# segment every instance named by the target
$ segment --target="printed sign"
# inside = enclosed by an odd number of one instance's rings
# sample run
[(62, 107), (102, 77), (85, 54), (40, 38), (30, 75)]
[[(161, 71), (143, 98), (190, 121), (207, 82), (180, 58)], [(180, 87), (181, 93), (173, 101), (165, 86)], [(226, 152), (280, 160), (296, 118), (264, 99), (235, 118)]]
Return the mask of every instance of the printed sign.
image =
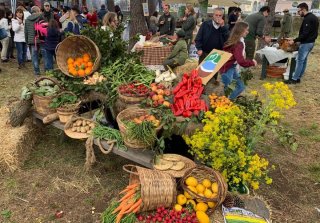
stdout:
[(197, 68), (198, 70), (199, 75), (202, 79), (203, 86), (204, 85), (206, 85), (210, 79), (214, 76), (227, 61), (231, 58), (232, 54), (230, 53), (219, 50), (213, 49)]
[(149, 16), (149, 14), (148, 3), (142, 3), (143, 8), (144, 16)]

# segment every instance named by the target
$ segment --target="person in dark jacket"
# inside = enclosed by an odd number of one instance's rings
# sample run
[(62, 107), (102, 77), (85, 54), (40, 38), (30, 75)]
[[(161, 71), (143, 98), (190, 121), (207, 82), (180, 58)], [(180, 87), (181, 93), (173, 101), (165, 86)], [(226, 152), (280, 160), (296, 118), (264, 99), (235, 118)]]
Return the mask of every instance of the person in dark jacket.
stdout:
[(235, 24), (238, 20), (241, 12), (241, 8), (236, 7), (230, 14), (228, 18), (229, 31), (231, 31)]
[(185, 62), (188, 57), (188, 53), (186, 41), (184, 40), (185, 36), (185, 31), (181, 29), (176, 33), (176, 43), (171, 53), (165, 60), (163, 64), (166, 70), (168, 69), (167, 66), (168, 66), (172, 69), (178, 66), (185, 64)]
[(103, 5), (102, 3), (101, 8), (98, 13), (98, 17), (101, 22), (103, 18), (107, 12), (107, 11), (104, 4)]
[(193, 30), (195, 29), (196, 25), (196, 20), (194, 15), (195, 13), (194, 9), (192, 5), (187, 5), (185, 11), (185, 16), (183, 19), (182, 29), (185, 31), (185, 39), (187, 43), (188, 48), (188, 52), (193, 39)]
[(169, 9), (170, 11), (170, 6), (168, 5), (164, 5), (163, 10), (164, 10), (164, 14), (159, 18), (158, 22), (159, 30), (159, 34), (162, 35), (170, 35), (170, 36), (174, 35), (176, 24), (175, 17), (171, 15)]
[(270, 37), (264, 35), (264, 27), (266, 22), (266, 18), (269, 14), (271, 9), (267, 6), (263, 6), (259, 11), (259, 12), (252, 14), (246, 17), (244, 21), (248, 23), (249, 25), (249, 33), (246, 37), (245, 39), (246, 49), (246, 57), (252, 59), (254, 58), (256, 47), (256, 39), (257, 37), (261, 38), (267, 42), (268, 42), (272, 41)]
[(115, 5), (115, 12), (117, 15), (118, 22), (121, 23), (123, 22), (123, 14), (119, 6), (120, 5)]
[(290, 84), (295, 84), (300, 83), (300, 81), (305, 72), (307, 64), (307, 59), (315, 44), (315, 40), (316, 40), (318, 36), (319, 22), (318, 18), (315, 15), (308, 11), (308, 6), (306, 3), (302, 3), (297, 6), (299, 15), (304, 18), (299, 31), (299, 36), (293, 40), (288, 43), (291, 44), (298, 42), (300, 43), (298, 54), (296, 58), (296, 64), (295, 71), (291, 80), (286, 81), (285, 83)]
[(284, 9), (283, 11), (284, 15), (281, 21), (281, 32), (279, 37), (277, 38), (279, 39), (284, 38), (282, 37), (287, 38), (288, 38), (292, 30), (292, 18), (291, 14), (290, 14), (288, 9)]
[(78, 35), (80, 34), (80, 25), (79, 21), (76, 16), (78, 15), (78, 11), (77, 10), (73, 8), (72, 10), (71, 8), (70, 14), (69, 21), (66, 28), (65, 28), (64, 32), (68, 32)]
[(248, 34), (249, 30), (249, 25), (244, 22), (237, 22), (232, 30), (229, 38), (225, 44), (223, 50), (232, 54), (232, 57), (224, 64), (220, 70), (221, 74), (221, 78), (224, 85), (224, 90), (226, 91), (231, 83), (235, 80), (236, 82), (236, 87), (229, 96), (230, 99), (233, 100), (235, 99), (244, 91), (245, 87), (238, 70), (237, 65), (239, 65), (243, 67), (247, 67), (256, 66), (257, 62), (253, 59), (254, 60), (246, 60), (244, 56), (245, 52), (244, 38)]
[(48, 22), (52, 19), (54, 19), (54, 15), (49, 2), (44, 2), (44, 5), (43, 18), (46, 22)]
[(60, 41), (61, 40), (61, 36), (60, 29), (58, 22), (54, 19), (51, 19), (48, 25), (47, 31), (47, 35), (45, 41), (44, 47), (46, 51), (46, 58), (45, 62), (47, 63), (45, 67), (46, 67), (47, 70), (52, 70), (53, 68), (53, 58), (55, 58), (56, 57), (55, 52), (56, 47)]
[(224, 21), (222, 18), (223, 14), (223, 10), (219, 8), (215, 8), (213, 12), (213, 20), (210, 20), (203, 22), (199, 30), (195, 40), (197, 51), (198, 49), (197, 53), (199, 56), (199, 64), (203, 61), (208, 54), (214, 49), (222, 50), (224, 44), (228, 38), (229, 33), (228, 28), (224, 25)]
[(35, 34), (34, 25), (37, 21), (42, 19), (41, 9), (37, 6), (33, 6), (31, 9), (31, 15), (26, 19), (24, 33), (25, 31), (25, 42), (31, 47), (31, 51), (32, 61), (34, 69), (34, 73), (36, 76), (40, 75), (39, 58), (39, 53), (40, 51), (44, 59), (45, 58), (45, 51), (42, 43), (41, 45), (39, 39), (35, 39)]

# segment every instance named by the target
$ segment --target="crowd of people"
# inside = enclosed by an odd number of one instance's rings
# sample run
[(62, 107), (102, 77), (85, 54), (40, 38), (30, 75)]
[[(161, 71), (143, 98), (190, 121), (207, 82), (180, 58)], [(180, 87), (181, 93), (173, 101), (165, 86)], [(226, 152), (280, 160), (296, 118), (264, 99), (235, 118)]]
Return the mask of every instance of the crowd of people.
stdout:
[(115, 6), (114, 12), (109, 12), (103, 4), (100, 10), (93, 8), (89, 11), (86, 7), (82, 7), (81, 11), (77, 6), (71, 7), (65, 7), (53, 8), (49, 2), (44, 2), (42, 10), (39, 6), (19, 5), (14, 13), (9, 10), (0, 9), (0, 29), (4, 29), (7, 33), (6, 37), (1, 40), (1, 62), (6, 63), (11, 59), (15, 59), (13, 52), (15, 46), (18, 64), (18, 69), (24, 69), (26, 61), (32, 61), (35, 76), (39, 76), (41, 72), (39, 63), (40, 53), (44, 62), (44, 71), (54, 69), (55, 48), (65, 37), (67, 33), (80, 34), (80, 32), (86, 25), (94, 27), (98, 27), (99, 22), (103, 29), (114, 29), (123, 19), (123, 15), (119, 6)]
[[(212, 19), (202, 22), (195, 38), (193, 34), (197, 24), (195, 9), (190, 5), (186, 5), (184, 16), (178, 19), (170, 13), (170, 5), (164, 3), (162, 16), (157, 11), (150, 17), (148, 25), (149, 30), (153, 35), (162, 36), (174, 36), (175, 41), (172, 52), (164, 61), (163, 66), (173, 68), (184, 64), (188, 58), (190, 45), (195, 43), (200, 64), (213, 49), (223, 50), (233, 54), (228, 62), (220, 69), (221, 81), (226, 89), (235, 80), (236, 87), (229, 97), (233, 99), (239, 96), (245, 87), (240, 77), (239, 67), (249, 67), (258, 65), (255, 60), (256, 40), (260, 39), (268, 43), (272, 40), (269, 36), (264, 34), (264, 26), (271, 10), (268, 6), (264, 6), (256, 13), (251, 14), (242, 20), (240, 8), (235, 7), (228, 15), (228, 24), (224, 19), (224, 10), (219, 8), (214, 9)], [(45, 71), (53, 69), (56, 45), (64, 38), (66, 33), (79, 34), (86, 24), (95, 28), (101, 23), (101, 29), (114, 30), (123, 20), (123, 15), (119, 6), (115, 6), (114, 12), (109, 12), (103, 4), (100, 10), (93, 8), (89, 11), (85, 6), (80, 10), (76, 7), (65, 7), (61, 9), (52, 9), (49, 2), (44, 2), (42, 11), (38, 6), (34, 6), (29, 9), (23, 6), (18, 7), (14, 14), (9, 11), (0, 10), (0, 28), (7, 30), (7, 37), (1, 40), (1, 62), (7, 62), (13, 57), (13, 47), (15, 43), (17, 54), (18, 68), (23, 69), (28, 58), (28, 50), (30, 53), (35, 75), (40, 75), (39, 54), (40, 52), (44, 60)], [(297, 38), (290, 40), (290, 44), (300, 42), (295, 72), (292, 79), (285, 83), (292, 84), (299, 83), (305, 71), (308, 57), (313, 47), (318, 34), (319, 21), (316, 16), (309, 12), (307, 3), (300, 3), (298, 7), (298, 14), (304, 19)], [(286, 8), (281, 22), (282, 26), (279, 38), (289, 37), (292, 30), (292, 19)], [(44, 40), (41, 36), (41, 29), (37, 30), (36, 26), (42, 27), (42, 22), (46, 23)], [(181, 22), (181, 29), (176, 29), (177, 22)]]

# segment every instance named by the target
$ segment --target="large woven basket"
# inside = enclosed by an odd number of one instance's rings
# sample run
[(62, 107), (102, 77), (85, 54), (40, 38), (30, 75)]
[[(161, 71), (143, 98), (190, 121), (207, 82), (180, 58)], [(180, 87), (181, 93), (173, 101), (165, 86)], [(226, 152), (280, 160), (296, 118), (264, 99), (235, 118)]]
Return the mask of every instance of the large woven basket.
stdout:
[(281, 67), (277, 66), (270, 66), (270, 64), (267, 68), (267, 77), (276, 78), (281, 78), (283, 77), (283, 73), (287, 72), (286, 71), (286, 68)]
[[(54, 108), (50, 108), (49, 106), (52, 101), (53, 98), (57, 96), (53, 95), (55, 96), (41, 96), (34, 94), (33, 95), (33, 105), (36, 112), (43, 116), (47, 116), (48, 115), (56, 112), (56, 109)], [(61, 90), (61, 87), (58, 81), (55, 79), (47, 77), (40, 77), (33, 83), (36, 85), (42, 80), (46, 79), (50, 80), (60, 87)]]
[(145, 99), (147, 98), (147, 95), (143, 96), (129, 96), (131, 97), (121, 94), (118, 88), (118, 96), (119, 100), (120, 100), (125, 103), (128, 104), (132, 105), (139, 104)]
[(175, 204), (176, 200), (177, 191), (176, 190), (176, 182), (174, 178), (168, 174), (158, 171), (148, 169), (137, 166), (130, 165), (123, 166), (124, 171), (130, 173), (129, 184), (140, 183), (141, 185), (141, 189), (142, 207), (139, 212), (141, 212), (154, 210), (160, 206), (171, 207)]
[(93, 65), (90, 75), (97, 71), (100, 65), (101, 55), (101, 54), (98, 47), (97, 46), (92, 40), (87, 37), (80, 35), (73, 35), (66, 38), (60, 43), (57, 45), (56, 50), (56, 59), (58, 67), (65, 75), (72, 77), (75, 77), (71, 75), (70, 76), (68, 69), (67, 59), (70, 57), (74, 58), (79, 57), (81, 57), (83, 54), (88, 53), (94, 61), (93, 60)]
[[(148, 110), (137, 108), (139, 107), (131, 107), (122, 111), (118, 114), (116, 119), (119, 127), (120, 132), (124, 141), (124, 144), (128, 147), (134, 149), (145, 149), (151, 146), (149, 145), (147, 145), (139, 140), (131, 139), (128, 136), (127, 138), (126, 127), (123, 121), (132, 120), (135, 118), (148, 114)], [(156, 133), (160, 131), (162, 127), (161, 125), (155, 129)]]
[[(184, 176), (181, 180), (180, 183), (183, 190), (189, 193), (193, 198), (198, 199), (204, 202), (213, 202), (216, 204), (214, 208), (216, 208), (222, 204), (226, 196), (228, 189), (227, 183), (225, 181), (222, 175), (218, 172), (212, 169), (205, 166), (198, 166), (196, 167), (191, 169), (186, 172)], [(198, 180), (198, 182), (202, 182), (205, 179), (209, 179), (213, 184), (213, 182), (217, 182), (218, 186), (218, 193), (216, 197), (214, 198), (208, 198), (199, 195), (190, 190), (186, 184), (185, 183), (186, 179), (191, 176)]]

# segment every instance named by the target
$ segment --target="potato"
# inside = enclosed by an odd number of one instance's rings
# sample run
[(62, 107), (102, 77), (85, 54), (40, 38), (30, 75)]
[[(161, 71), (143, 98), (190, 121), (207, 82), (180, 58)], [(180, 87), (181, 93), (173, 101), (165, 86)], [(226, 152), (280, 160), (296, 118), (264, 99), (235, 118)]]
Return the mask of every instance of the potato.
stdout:
[(95, 124), (94, 123), (90, 123), (89, 125), (92, 130), (95, 126)]
[(89, 131), (90, 129), (90, 125), (89, 127), (88, 125), (84, 127), (86, 131)]
[(77, 132), (81, 132), (81, 127), (77, 127)]
[(77, 120), (76, 122), (76, 126), (81, 126), (82, 122), (82, 120)]
[(85, 127), (80, 127), (80, 129), (81, 133), (85, 133), (86, 131)]
[(76, 127), (72, 127), (71, 130), (72, 132), (76, 132), (77, 128)]
[(87, 134), (91, 134), (92, 132), (92, 130), (88, 130), (87, 133)]
[(82, 122), (82, 126), (86, 126), (86, 121), (84, 119)]
[(72, 125), (72, 127), (77, 127), (76, 123), (74, 122)]
[(86, 125), (89, 125), (93, 122), (90, 121), (85, 122), (88, 124)]

